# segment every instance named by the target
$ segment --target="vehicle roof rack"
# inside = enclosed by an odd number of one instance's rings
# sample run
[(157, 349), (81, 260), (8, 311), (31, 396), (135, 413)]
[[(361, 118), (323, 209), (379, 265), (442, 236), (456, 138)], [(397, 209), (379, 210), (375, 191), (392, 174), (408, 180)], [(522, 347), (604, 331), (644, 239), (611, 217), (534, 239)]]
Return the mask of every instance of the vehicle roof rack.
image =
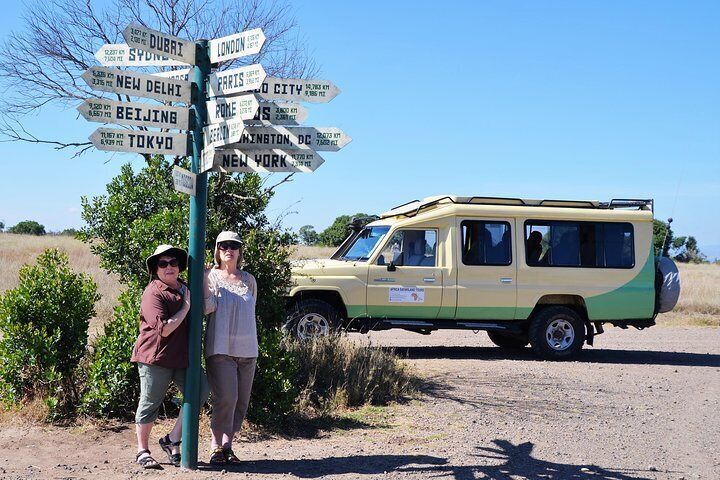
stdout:
[(535, 207), (576, 208), (601, 209), (630, 208), (644, 209), (648, 207), (653, 211), (653, 199), (613, 199), (608, 202), (581, 200), (565, 200), (547, 199), (541, 200), (506, 197), (492, 197), (478, 196), (466, 197), (445, 195), (426, 198), (422, 200), (414, 200), (395, 207), (389, 211), (381, 214), (380, 218), (399, 216), (411, 217), (417, 215), (420, 211), (442, 203), (461, 204), (508, 205)]

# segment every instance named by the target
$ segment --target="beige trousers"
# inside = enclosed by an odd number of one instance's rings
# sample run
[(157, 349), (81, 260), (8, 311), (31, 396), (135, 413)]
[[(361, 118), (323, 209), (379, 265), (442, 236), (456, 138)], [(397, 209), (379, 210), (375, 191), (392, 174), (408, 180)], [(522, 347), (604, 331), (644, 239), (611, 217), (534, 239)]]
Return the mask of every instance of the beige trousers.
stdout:
[(222, 432), (231, 438), (240, 428), (247, 412), (256, 365), (256, 358), (247, 358), (224, 355), (212, 355), (206, 359), (206, 370), (212, 396), (212, 407), (211, 428), (217, 432)]

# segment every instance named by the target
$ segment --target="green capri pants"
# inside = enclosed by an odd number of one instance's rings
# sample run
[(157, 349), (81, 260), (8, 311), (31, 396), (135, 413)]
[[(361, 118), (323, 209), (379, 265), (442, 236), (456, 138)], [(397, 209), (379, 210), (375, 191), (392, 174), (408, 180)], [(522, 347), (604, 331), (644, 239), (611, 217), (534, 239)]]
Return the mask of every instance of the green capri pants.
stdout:
[[(140, 397), (136, 413), (135, 423), (141, 424), (145, 424), (154, 422), (158, 416), (160, 408), (164, 399), (171, 382), (174, 382), (180, 392), (184, 395), (184, 386), (186, 369), (175, 369), (146, 364), (138, 362), (138, 367), (140, 379)], [(201, 407), (207, 400), (209, 395), (209, 385), (205, 374), (201, 369), (200, 384), (200, 403)]]

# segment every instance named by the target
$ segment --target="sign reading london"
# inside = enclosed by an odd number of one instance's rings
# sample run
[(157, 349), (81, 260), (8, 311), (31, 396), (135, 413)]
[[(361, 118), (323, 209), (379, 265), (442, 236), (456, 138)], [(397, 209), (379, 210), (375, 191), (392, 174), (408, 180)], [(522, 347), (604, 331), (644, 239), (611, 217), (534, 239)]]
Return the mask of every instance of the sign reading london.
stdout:
[(92, 89), (114, 93), (151, 98), (162, 101), (179, 102), (189, 103), (191, 98), (191, 86), (190, 82), (144, 74), (125, 70), (113, 69), (105, 67), (91, 67), (81, 76)]
[(89, 138), (95, 147), (101, 150), (170, 155), (187, 156), (189, 152), (188, 143), (188, 135), (183, 133), (173, 133), (138, 131), (107, 128), (98, 128)]
[(182, 66), (187, 65), (183, 62), (173, 60), (165, 56), (154, 53), (147, 52), (130, 46), (126, 44), (105, 44), (95, 53), (95, 57), (103, 66)]
[(191, 65), (195, 65), (195, 43), (184, 39), (163, 33), (146, 27), (141, 25), (132, 23), (123, 32), (123, 36), (129, 46), (137, 48), (155, 54), (168, 57)]
[(189, 109), (185, 107), (179, 107), (130, 102), (123, 102), (97, 98), (86, 99), (77, 109), (87, 120), (96, 122), (138, 126), (145, 126), (162, 128), (187, 130), (189, 126)]
[(211, 63), (217, 63), (249, 55), (253, 55), (259, 53), (266, 38), (264, 34), (260, 28), (250, 30), (216, 39), (209, 40), (210, 58)]

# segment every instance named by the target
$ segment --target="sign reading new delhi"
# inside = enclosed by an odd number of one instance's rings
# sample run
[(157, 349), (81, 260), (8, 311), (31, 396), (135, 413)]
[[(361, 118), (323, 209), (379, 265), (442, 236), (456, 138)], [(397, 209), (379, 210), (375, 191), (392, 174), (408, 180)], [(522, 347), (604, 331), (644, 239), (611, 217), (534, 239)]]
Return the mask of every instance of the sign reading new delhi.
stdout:
[(125, 95), (137, 96), (164, 101), (189, 103), (191, 98), (191, 84), (186, 81), (171, 79), (124, 70), (115, 69), (104, 67), (90, 67), (81, 77), (92, 89)]

